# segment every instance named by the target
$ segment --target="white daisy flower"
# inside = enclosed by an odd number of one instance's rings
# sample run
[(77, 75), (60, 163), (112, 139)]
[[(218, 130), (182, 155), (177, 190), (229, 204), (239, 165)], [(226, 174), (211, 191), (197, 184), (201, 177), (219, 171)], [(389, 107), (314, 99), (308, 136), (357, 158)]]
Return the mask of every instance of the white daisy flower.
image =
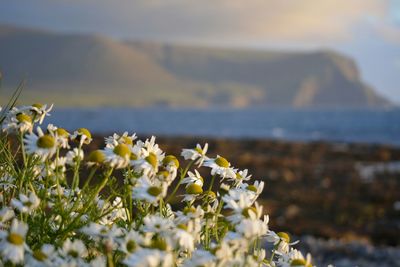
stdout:
[(0, 178), (0, 186), (6, 191), (10, 190), (12, 188), (16, 188), (15, 182), (15, 178), (14, 177), (7, 174), (6, 174), (1, 177)]
[(236, 174), (235, 180), (234, 178), (233, 180), (234, 180), (236, 185), (239, 186), (245, 181), (246, 181), (250, 180), (252, 175), (249, 175), (248, 173), (248, 169), (244, 169), (246, 170), (238, 171)]
[(187, 188), (189, 184), (196, 184), (202, 187), (204, 183), (204, 181), (202, 177), (199, 172), (195, 169), (195, 173), (188, 171), (188, 177), (184, 178), (181, 183), (182, 184), (187, 184), (186, 186)]
[(130, 158), (131, 152), (128, 146), (124, 144), (119, 144), (113, 148), (109, 147), (107, 147), (103, 150), (105, 157), (105, 162), (106, 162), (112, 167), (118, 169), (127, 167), (130, 161)]
[(78, 161), (82, 161), (84, 157), (84, 152), (83, 150), (78, 148), (74, 148), (74, 149), (67, 152), (66, 157), (66, 163), (71, 166), (74, 166)]
[(263, 191), (264, 187), (264, 182), (262, 181), (256, 181), (252, 184), (254, 185), (249, 185), (246, 183), (242, 184), (239, 189), (244, 191), (250, 195), (254, 203), (256, 200)]
[(175, 156), (171, 155), (166, 155), (168, 156), (165, 156), (162, 162), (163, 163), (165, 170), (170, 174), (166, 177), (169, 185), (172, 181), (176, 178), (177, 174), (177, 171), (180, 165), (178, 160)]
[(175, 212), (176, 217), (175, 219), (177, 224), (185, 224), (189, 222), (190, 221), (203, 218), (205, 213), (202, 207), (200, 206), (195, 207), (197, 208), (191, 207), (187, 207), (182, 210), (184, 211), (180, 211), (180, 210)]
[(124, 144), (128, 146), (129, 147), (133, 147), (133, 141), (137, 138), (135, 133), (130, 136), (129, 136), (128, 132), (124, 132), (121, 136), (115, 133), (111, 136), (105, 138), (106, 147), (108, 147), (112, 148), (118, 145), (119, 144)]
[(288, 254), (288, 255), (290, 258), (289, 263), (290, 261), (290, 266), (297, 267), (313, 267), (312, 262), (311, 255), (308, 253), (306, 256), (306, 258), (304, 258), (303, 254), (299, 251), (295, 249), (291, 249), (291, 250)]
[(40, 203), (40, 199), (38, 198), (34, 192), (30, 192), (28, 197), (24, 194), (20, 193), (19, 195), (19, 199), (17, 199), (13, 198), (11, 201), (11, 205), (20, 212), (23, 213), (30, 213), (38, 207)]
[(62, 148), (69, 148), (69, 144), (68, 143), (70, 134), (64, 128), (60, 128), (53, 125), (54, 124), (49, 124), (47, 127), (47, 132), (55, 137), (58, 145)]
[(173, 171), (161, 170), (163, 171), (158, 171), (153, 180), (158, 184), (166, 184), (164, 185), (168, 187), (175, 179), (176, 177), (176, 170), (175, 172)]
[(134, 167), (134, 170), (139, 173), (143, 173), (143, 175), (152, 176), (159, 172), (158, 171), (160, 163), (160, 160), (155, 153), (149, 153), (145, 158), (131, 161), (131, 163)]
[(116, 220), (121, 220), (125, 221), (128, 217), (125, 207), (124, 207), (122, 199), (120, 197), (116, 197), (112, 204), (108, 205), (106, 209), (112, 209), (112, 211), (107, 214), (108, 215), (101, 217), (103, 218), (99, 221), (103, 224), (113, 224)]
[(235, 227), (236, 232), (240, 233), (246, 238), (250, 240), (252, 240), (258, 237), (260, 237), (266, 234), (268, 230), (265, 224), (260, 220), (252, 218), (253, 219), (245, 219), (241, 220), (239, 224)]
[(0, 228), (4, 228), (6, 226), (3, 224), (14, 218), (15, 214), (13, 210), (7, 207), (3, 207), (0, 211)]
[(55, 253), (55, 249), (53, 245), (49, 244), (44, 244), (41, 248), (36, 250), (31, 253), (33, 254), (28, 254), (27, 260), (26, 261), (26, 265), (29, 266), (38, 267), (49, 266), (53, 266), (54, 263), (51, 261), (54, 259)]
[[(225, 209), (230, 209), (234, 212), (226, 218), (230, 221), (235, 224), (240, 222), (242, 220), (248, 218), (259, 218), (262, 213), (262, 207), (257, 204), (257, 202), (254, 203), (252, 197), (246, 193), (242, 193), (235, 191), (231, 191), (226, 195), (222, 197), (225, 203)], [(255, 204), (255, 206), (252, 205)]]
[(87, 161), (87, 165), (90, 166), (99, 166), (103, 164), (105, 162), (106, 158), (105, 154), (103, 150), (93, 150), (89, 155)]
[(195, 247), (195, 239), (193, 235), (192, 236), (193, 230), (193, 225), (192, 223), (187, 226), (183, 224), (178, 225), (176, 231), (175, 229), (174, 238), (177, 246), (176, 247), (181, 250), (190, 252), (194, 251)]
[(183, 201), (191, 202), (195, 200), (199, 195), (203, 193), (203, 190), (201, 185), (195, 183), (191, 183), (187, 185), (185, 189), (185, 194), (182, 196), (184, 196)]
[(266, 234), (266, 240), (274, 244), (276, 248), (275, 249), (278, 253), (283, 254), (287, 254), (289, 251), (290, 246), (297, 244), (300, 241), (291, 242), (290, 243), (291, 239), (288, 233), (284, 232), (280, 232), (276, 233), (273, 231), (268, 230)]
[(165, 237), (169, 236), (171, 231), (174, 227), (174, 226), (173, 222), (169, 219), (164, 218), (157, 215), (149, 215), (144, 218), (143, 223), (143, 231), (146, 232), (154, 233), (158, 234), (163, 237)]
[(175, 169), (179, 168), (179, 164), (180, 166), (178, 159), (173, 155), (168, 155), (164, 157), (163, 161), (162, 161), (164, 165), (167, 170), (174, 169)]
[[(65, 157), (58, 157), (57, 159), (51, 162), (50, 167), (49, 173), (46, 175), (41, 175), (44, 176), (51, 176), (51, 175), (56, 173), (57, 171), (60, 175), (60, 173), (65, 173), (66, 169), (65, 165), (67, 162), (67, 158)], [(43, 168), (43, 172), (47, 171), (46, 170), (46, 168)]]
[(74, 259), (82, 258), (87, 256), (88, 252), (86, 247), (82, 241), (76, 238), (73, 242), (69, 239), (67, 239), (63, 244), (62, 248), (60, 248), (60, 254), (67, 257), (76, 258)]
[(47, 108), (47, 104), (43, 104), (37, 103), (29, 107), (27, 107), (31, 113), (33, 117), (35, 122), (39, 122), (39, 124), (42, 124), (43, 121), (46, 116), (50, 116), (49, 112), (52, 110), (53, 106), (53, 104), (52, 104), (48, 107)]
[(53, 135), (47, 134), (43, 134), (43, 133), (40, 127), (37, 128), (38, 135), (31, 133), (25, 136), (24, 142), (26, 145), (26, 152), (29, 154), (34, 154), (38, 155), (41, 159), (45, 159), (50, 157), (54, 155), (56, 153), (57, 145), (56, 140)]
[(107, 226), (92, 222), (90, 222), (89, 225), (85, 226), (80, 229), (80, 233), (81, 232), (95, 240), (99, 240), (100, 236), (101, 237), (108, 232), (108, 228)]
[(230, 168), (231, 165), (226, 159), (218, 155), (217, 157), (218, 158), (205, 160), (204, 164), (202, 165), (211, 168), (211, 174), (214, 175), (218, 174), (222, 179), (229, 178), (236, 178), (236, 174), (235, 170), (231, 167)]
[(9, 111), (3, 122), (2, 126), (2, 130), (8, 132), (19, 132), (21, 133), (32, 132), (33, 126), (34, 125), (33, 120), (31, 115), (25, 113), (19, 109), (15, 107)]
[(120, 245), (118, 249), (127, 254), (130, 254), (137, 250), (142, 244), (146, 243), (144, 240), (143, 236), (138, 233), (137, 231), (131, 230), (119, 241)]
[(160, 162), (163, 160), (164, 156), (163, 152), (155, 142), (157, 137), (153, 136), (149, 139), (148, 140), (147, 138), (142, 147), (142, 152), (143, 156), (147, 156), (153, 153)]
[(183, 156), (185, 160), (194, 160), (196, 165), (200, 166), (203, 164), (204, 160), (208, 160), (208, 158), (206, 155), (208, 148), (208, 143), (206, 143), (202, 149), (199, 143), (198, 145), (197, 143), (196, 148), (192, 149), (183, 149), (181, 153), (181, 156)]
[(76, 141), (80, 144), (78, 145), (81, 146), (84, 144), (90, 144), (90, 143), (92, 140), (92, 136), (89, 130), (85, 128), (79, 128), (70, 136), (71, 140)]
[(153, 184), (148, 178), (147, 176), (143, 176), (136, 180), (137, 181), (135, 185), (132, 190), (132, 195), (133, 199), (136, 199), (143, 200), (154, 205), (158, 205), (158, 201), (166, 195), (166, 188), (165, 187), (161, 185), (161, 186)]
[(23, 263), (24, 259), (25, 243), (25, 237), (28, 230), (28, 226), (24, 223), (14, 219), (11, 224), (11, 226), (8, 232), (0, 231), (0, 253), (4, 261), (9, 261), (15, 264)]

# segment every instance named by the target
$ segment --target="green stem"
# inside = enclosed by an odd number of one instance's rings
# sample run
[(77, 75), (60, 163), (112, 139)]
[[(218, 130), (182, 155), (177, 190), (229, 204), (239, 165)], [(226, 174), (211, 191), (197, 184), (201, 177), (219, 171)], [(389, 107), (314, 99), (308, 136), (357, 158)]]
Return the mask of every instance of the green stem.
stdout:
[(216, 175), (213, 175), (212, 178), (211, 182), (209, 186), (208, 191), (211, 192), (212, 190), (213, 185), (216, 177)]
[(82, 188), (82, 191), (86, 189), (89, 185), (91, 181), (94, 176), (94, 175), (98, 168), (98, 166), (94, 166), (90, 171), (89, 175), (84, 184)]
[[(62, 240), (61, 238), (62, 241), (67, 233), (74, 227), (76, 222), (78, 222), (81, 217), (88, 211), (91, 206), (91, 205), (94, 200), (105, 186), (107, 183), (113, 171), (113, 168), (111, 168), (104, 178), (102, 182), (98, 186), (96, 190), (90, 195), (89, 199), (86, 203), (83, 210), (79, 213), (67, 227), (60, 233), (58, 234), (62, 234)], [(71, 209), (70, 213), (72, 211)]]
[(271, 264), (275, 255), (276, 251), (276, 250), (279, 246), (281, 242), (281, 239), (274, 248), (274, 249), (270, 258), (269, 263)]
[(23, 134), (21, 133), (20, 132), (19, 139), (21, 145), (21, 149), (23, 160), (24, 166), (26, 169), (27, 165), (26, 154), (23, 138)]
[[(80, 159), (79, 155), (78, 155), (77, 160), (77, 161), (74, 166), (74, 174), (72, 184), (72, 190), (75, 190), (79, 184), (79, 171), (81, 159)], [(81, 151), (81, 145), (79, 145), (78, 149), (78, 153)]]
[(178, 182), (170, 196), (169, 196), (166, 201), (168, 204), (172, 200), (178, 189), (182, 181), (185, 177), (188, 171), (191, 167), (193, 165), (194, 161), (191, 161), (186, 167), (183, 172), (181, 172), (179, 181)]
[(107, 267), (114, 267), (113, 259), (111, 254), (109, 251), (107, 254)]
[(217, 241), (219, 241), (218, 230), (218, 220), (219, 214), (220, 214), (224, 203), (223, 200), (220, 200), (219, 205), (217, 209), (216, 218), (216, 224), (214, 230), (214, 234)]

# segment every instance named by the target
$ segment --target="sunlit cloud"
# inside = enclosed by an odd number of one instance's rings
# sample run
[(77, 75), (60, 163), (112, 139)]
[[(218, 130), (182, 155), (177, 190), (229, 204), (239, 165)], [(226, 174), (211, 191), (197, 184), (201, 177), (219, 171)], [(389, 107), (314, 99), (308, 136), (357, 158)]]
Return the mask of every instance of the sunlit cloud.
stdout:
[[(119, 15), (123, 22), (120, 27), (125, 27), (127, 33), (166, 38), (205, 39), (249, 39), (249, 41), (308, 41), (321, 42), (344, 41), (351, 39), (355, 32), (365, 27), (371, 26), (371, 20), (383, 25), (388, 12), (388, 1), (382, 0), (326, 0), (322, 1), (300, 0), (293, 1), (289, 0), (221, 0), (217, 1), (205, 0), (201, 1), (193, 0), (142, 0), (140, 1), (117, 1), (109, 11), (123, 13)], [(107, 5), (104, 1), (102, 5), (104, 9)]]
[(372, 19), (380, 23), (385, 18), (388, 8), (387, 0), (327, 0), (321, 1), (299, 0), (294, 1), (290, 0), (254, 0), (240, 1), (230, 0), (210, 1), (206, 0), (200, 1), (191, 0), (181, 1), (175, 0), (157, 1), (149, 1), (127, 2), (125, 11), (134, 10), (144, 15), (138, 16), (142, 21), (138, 21), (135, 16), (131, 17), (136, 23), (140, 23), (148, 32), (171, 36), (197, 39), (202, 38), (232, 38), (236, 39), (243, 38), (264, 41), (268, 40), (281, 41), (306, 41), (311, 39), (315, 41), (341, 41), (348, 40), (354, 35), (354, 31), (368, 25)]

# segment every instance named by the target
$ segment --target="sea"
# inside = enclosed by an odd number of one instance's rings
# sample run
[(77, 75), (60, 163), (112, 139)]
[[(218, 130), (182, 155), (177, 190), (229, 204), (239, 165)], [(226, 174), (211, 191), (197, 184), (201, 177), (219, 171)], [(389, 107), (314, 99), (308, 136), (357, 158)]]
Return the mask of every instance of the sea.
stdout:
[(85, 127), (97, 134), (123, 133), (125, 131), (145, 136), (151, 135), (172, 136), (192, 136), (230, 138), (240, 139), (244, 138), (273, 139), (292, 141), (307, 141), (352, 142), (359, 143), (386, 144), (400, 146), (400, 108), (382, 109), (289, 109), (285, 108), (263, 109), (218, 109), (164, 108), (56, 108), (46, 120), (48, 122), (72, 131), (77, 128)]

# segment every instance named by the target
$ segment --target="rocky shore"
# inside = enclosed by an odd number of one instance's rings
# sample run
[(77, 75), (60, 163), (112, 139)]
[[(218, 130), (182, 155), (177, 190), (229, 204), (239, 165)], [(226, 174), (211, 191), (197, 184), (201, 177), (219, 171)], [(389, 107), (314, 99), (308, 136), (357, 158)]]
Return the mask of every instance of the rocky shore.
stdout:
[[(238, 168), (248, 168), (255, 178), (264, 180), (266, 184), (262, 197), (262, 203), (266, 211), (271, 217), (271, 227), (292, 233), (296, 235), (310, 235), (327, 239), (334, 238), (345, 242), (360, 241), (375, 245), (398, 246), (400, 238), (400, 172), (398, 168), (394, 168), (400, 160), (400, 148), (382, 145), (315, 142), (307, 143), (261, 140), (232, 140), (189, 137), (158, 137), (157, 141), (166, 152), (179, 155), (182, 148), (193, 147), (198, 143), (209, 143), (209, 155), (214, 156), (218, 154), (225, 156)], [(97, 137), (92, 145), (101, 147), (103, 143), (103, 137)], [(365, 179), (365, 173), (361, 167), (368, 166), (368, 179)], [(379, 166), (376, 170), (371, 172), (371, 166)]]
[(331, 265), (337, 267), (352, 267), (356, 266), (381, 267), (393, 267), (400, 266), (400, 247), (376, 246), (357, 241), (345, 242), (333, 239), (327, 240), (320, 239), (310, 236), (306, 236), (301, 238), (300, 239), (299, 248), (303, 251), (309, 251), (313, 256), (313, 263), (317, 266), (326, 266)]

